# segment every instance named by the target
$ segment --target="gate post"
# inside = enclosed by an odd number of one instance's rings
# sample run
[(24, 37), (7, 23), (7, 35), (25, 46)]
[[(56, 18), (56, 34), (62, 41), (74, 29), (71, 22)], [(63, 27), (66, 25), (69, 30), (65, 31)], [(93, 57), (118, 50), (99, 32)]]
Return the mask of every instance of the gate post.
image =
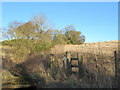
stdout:
[(79, 74), (80, 77), (82, 77), (84, 73), (83, 70), (83, 57), (81, 53), (79, 51), (77, 54), (78, 62)]
[(50, 69), (53, 70), (55, 58), (54, 60), (54, 54), (50, 54)]
[(71, 52), (66, 52), (67, 64), (67, 73), (70, 74), (71, 74)]

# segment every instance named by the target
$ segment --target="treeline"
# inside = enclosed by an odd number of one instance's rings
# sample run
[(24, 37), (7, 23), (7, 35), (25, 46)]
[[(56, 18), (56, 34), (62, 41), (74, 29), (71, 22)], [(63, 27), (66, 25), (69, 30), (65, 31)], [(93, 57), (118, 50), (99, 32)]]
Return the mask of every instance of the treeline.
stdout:
[(47, 19), (45, 15), (41, 14), (40, 16), (35, 16), (33, 19), (26, 23), (20, 22), (15, 21), (9, 24), (9, 27), (4, 35), (8, 40), (3, 42), (3, 45), (10, 45), (14, 47), (14, 53), (17, 54), (24, 55), (29, 53), (40, 52), (40, 53), (48, 50), (55, 45), (62, 44), (72, 44), (77, 45), (75, 44), (80, 44), (84, 43), (85, 39), (85, 36), (81, 34), (81, 32), (80, 31), (76, 31), (75, 27), (72, 25), (70, 25), (61, 30), (51, 28), (50, 24), (47, 23)]

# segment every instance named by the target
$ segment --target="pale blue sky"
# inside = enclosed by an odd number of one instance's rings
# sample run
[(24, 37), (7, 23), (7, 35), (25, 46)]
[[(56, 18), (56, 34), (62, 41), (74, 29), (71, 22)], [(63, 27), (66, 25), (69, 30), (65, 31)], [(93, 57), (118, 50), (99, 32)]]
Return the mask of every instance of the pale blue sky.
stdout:
[(2, 4), (2, 17), (3, 21), (2, 24), (3, 27), (8, 27), (8, 24), (13, 21), (18, 20), (16, 21), (21, 21), (26, 22), (30, 20), (34, 15), (38, 15), (40, 13), (44, 13), (48, 17), (49, 23), (55, 24), (54, 25), (54, 27), (59, 29), (63, 29), (65, 27), (69, 25), (75, 25), (76, 29), (77, 30), (82, 32), (82, 34), (86, 36), (86, 42), (92, 42), (105, 41), (118, 40), (118, 3), (116, 2), (74, 2), (76, 3), (70, 2), (58, 2), (44, 2), (46, 3), (40, 2), (15, 2), (17, 3), (9, 2), (5, 2), (3, 3)]

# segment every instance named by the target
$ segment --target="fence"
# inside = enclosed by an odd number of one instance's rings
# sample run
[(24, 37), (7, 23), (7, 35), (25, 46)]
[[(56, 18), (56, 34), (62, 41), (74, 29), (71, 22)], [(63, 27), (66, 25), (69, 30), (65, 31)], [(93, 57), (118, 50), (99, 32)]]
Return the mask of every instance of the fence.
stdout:
[[(71, 52), (66, 52), (66, 55), (63, 56), (66, 56), (62, 59), (64, 60), (60, 60), (63, 62), (62, 65), (63, 63), (62, 67), (63, 65), (62, 69), (63, 67), (66, 71), (68, 76), (70, 74), (77, 73), (79, 75), (83, 74), (82, 73), (82, 63), (83, 61), (82, 54), (78, 52), (77, 54), (77, 58), (73, 57), (71, 57)], [(55, 64), (56, 64), (57, 60), (55, 60), (55, 55), (54, 54), (50, 54), (50, 58), (51, 62), (50, 66), (51, 70), (53, 69)], [(56, 62), (55, 63), (55, 61), (56, 61)]]
[(120, 63), (119, 59), (120, 61), (119, 55), (116, 50), (115, 52), (114, 50), (115, 63), (115, 74), (116, 86), (120, 88), (119, 84), (120, 86)]
[[(72, 75), (70, 74), (78, 73), (76, 74), (80, 77), (83, 76), (84, 72), (83, 67), (83, 54), (79, 52), (77, 53), (77, 57), (73, 57), (71, 56), (71, 52), (65, 52), (67, 53), (63, 56), (66, 56), (63, 58), (65, 59), (60, 61), (63, 61), (63, 66), (62, 64), (63, 67), (61, 68), (64, 68), (66, 70), (67, 74), (68, 75)], [(115, 67), (115, 78), (116, 86), (120, 88), (119, 84), (120, 86), (120, 58), (117, 51), (114, 51), (114, 59), (115, 63), (114, 61)], [(50, 55), (51, 59), (51, 69), (54, 68), (55, 63), (54, 60), (55, 62), (55, 57), (53, 56), (56, 56), (52, 54)]]

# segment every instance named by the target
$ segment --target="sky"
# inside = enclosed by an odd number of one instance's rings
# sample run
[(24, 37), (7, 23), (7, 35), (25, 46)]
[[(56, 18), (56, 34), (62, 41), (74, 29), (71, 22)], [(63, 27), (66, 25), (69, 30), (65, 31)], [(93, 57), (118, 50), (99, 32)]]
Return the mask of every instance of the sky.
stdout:
[(63, 28), (68, 26), (69, 25), (74, 25), (76, 28), (76, 30), (82, 32), (83, 36), (84, 34), (86, 38), (86, 43), (89, 42), (98, 42), (107, 41), (118, 40), (118, 3), (116, 2), (3, 2), (2, 5), (2, 27), (6, 27), (7, 28), (10, 22), (15, 21), (19, 21), (26, 22), (32, 19), (34, 15), (39, 15), (40, 13), (44, 13), (47, 17), (48, 18), (48, 22), (55, 28), (59, 29), (63, 29)]

